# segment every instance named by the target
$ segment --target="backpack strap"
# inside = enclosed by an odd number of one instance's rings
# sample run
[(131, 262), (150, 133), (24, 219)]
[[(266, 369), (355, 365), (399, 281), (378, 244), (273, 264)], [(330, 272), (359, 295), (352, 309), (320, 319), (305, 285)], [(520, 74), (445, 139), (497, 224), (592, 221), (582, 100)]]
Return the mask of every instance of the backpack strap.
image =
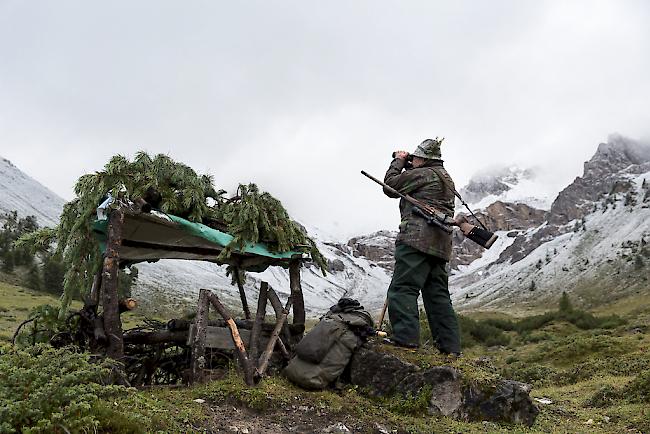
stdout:
[(455, 188), (451, 186), (450, 182), (449, 181), (440, 170), (440, 168), (438, 167), (431, 167), (431, 168), (438, 177), (445, 187), (449, 190), (464, 204), (464, 201), (461, 196)]

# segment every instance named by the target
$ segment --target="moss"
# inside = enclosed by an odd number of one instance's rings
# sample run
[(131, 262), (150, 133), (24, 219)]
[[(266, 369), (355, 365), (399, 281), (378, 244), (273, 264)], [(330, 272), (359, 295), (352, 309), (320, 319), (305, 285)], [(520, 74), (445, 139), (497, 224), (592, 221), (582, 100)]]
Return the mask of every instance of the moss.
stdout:
[(595, 407), (599, 408), (608, 407), (613, 405), (620, 399), (621, 391), (611, 385), (608, 384), (603, 386), (589, 398), (585, 405), (589, 407)]
[(628, 401), (639, 403), (650, 403), (650, 372), (646, 371), (647, 372), (642, 372), (631, 382), (623, 390), (623, 394)]
[(414, 415), (414, 416), (426, 414), (432, 397), (432, 387), (428, 385), (421, 389), (418, 393), (414, 395), (410, 394), (405, 397), (397, 396), (385, 399), (384, 402), (389, 411), (399, 414), (406, 415)]

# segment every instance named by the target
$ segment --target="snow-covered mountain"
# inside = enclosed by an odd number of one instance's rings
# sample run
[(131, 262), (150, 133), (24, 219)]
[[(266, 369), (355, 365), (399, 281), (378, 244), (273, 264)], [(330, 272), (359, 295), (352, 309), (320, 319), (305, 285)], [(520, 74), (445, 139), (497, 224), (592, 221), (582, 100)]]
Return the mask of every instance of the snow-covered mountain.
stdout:
[(587, 304), (606, 299), (610, 300), (636, 290), (649, 291), (647, 280), (650, 269), (650, 249), (647, 245), (650, 240), (650, 146), (616, 135), (598, 146), (596, 154), (585, 164), (583, 176), (577, 178), (557, 196), (543, 221), (524, 230), (502, 232), (499, 243), (484, 253), (481, 258), (460, 266), (451, 278), (452, 296), (456, 304), (465, 307), (498, 307), (539, 305), (548, 299), (556, 298), (561, 291), (572, 291)]
[(17, 210), (19, 217), (25, 217), (31, 215), (36, 216), (38, 224), (42, 226), (52, 226), (57, 224), (60, 213), (65, 201), (60, 197), (38, 182), (21, 171), (8, 160), (0, 157), (0, 214)]
[[(331, 241), (331, 237), (316, 229), (306, 229), (316, 239), (320, 250), (329, 262), (329, 271), (325, 277), (314, 265), (303, 268), (301, 277), (307, 313), (316, 316), (322, 314), (342, 296), (356, 297), (370, 309), (381, 309), (390, 279), (389, 265), (395, 235), (387, 231), (354, 238), (350, 243), (339, 244)], [(195, 261), (163, 260), (155, 263), (142, 263), (137, 266), (139, 271), (138, 282), (133, 291), (143, 307), (150, 311), (173, 311), (192, 305), (196, 302), (200, 288), (216, 289), (222, 298), (235, 308), (241, 305), (238, 290), (230, 284), (231, 280), (226, 274), (226, 269), (215, 264)], [(20, 216), (35, 215), (41, 225), (56, 225), (64, 204), (63, 199), (21, 171), (8, 160), (0, 158), (0, 212), (17, 210)], [(249, 273), (245, 287), (250, 305), (256, 299), (260, 281), (265, 280), (285, 299), (289, 293), (289, 279), (287, 270), (271, 267), (262, 273)], [(380, 258), (383, 250), (384, 259)]]
[[(508, 166), (510, 167), (494, 168), (483, 171), (472, 177), (466, 186), (459, 191), (472, 210), (485, 208), (498, 201), (506, 203), (524, 204), (536, 209), (549, 210), (557, 192), (546, 180), (542, 178), (537, 169), (523, 169), (516, 166)], [(458, 202), (457, 207), (461, 210)]]
[[(360, 254), (359, 247), (366, 252), (363, 240), (367, 239), (374, 249), (382, 235), (371, 234), (367, 236), (355, 238), (355, 245), (324, 243), (317, 240), (318, 247), (329, 263), (329, 271), (325, 277), (314, 264), (309, 264), (301, 270), (301, 281), (307, 315), (314, 317), (320, 316), (343, 296), (357, 298), (369, 310), (377, 310), (382, 307), (391, 276), (389, 270)], [(138, 284), (134, 291), (135, 296), (144, 301), (144, 305), (151, 310), (156, 310), (156, 304), (162, 302), (166, 309), (172, 306), (180, 307), (195, 303), (200, 288), (214, 289), (231, 306), (240, 306), (238, 289), (230, 284), (231, 280), (226, 274), (226, 268), (211, 263), (177, 260), (165, 260), (155, 263), (143, 263), (137, 265), (139, 271)], [(276, 267), (270, 267), (262, 273), (248, 273), (245, 288), (249, 302), (257, 299), (260, 282), (267, 281), (284, 300), (289, 294), (289, 278), (287, 270)], [(384, 249), (391, 249), (394, 238), (386, 237)]]
[[(619, 136), (611, 136), (607, 143), (600, 144), (595, 154), (584, 166), (584, 173), (549, 201), (548, 186), (536, 187), (541, 182), (533, 171), (510, 168), (475, 177), (462, 192), (481, 218), (490, 228), (499, 228), (499, 240), (490, 250), (484, 250), (455, 231), (450, 287), (455, 305), (461, 308), (504, 308), (538, 306), (557, 298), (561, 291), (571, 291), (586, 304), (625, 295), (631, 291), (648, 291), (650, 253), (650, 146)], [(312, 265), (302, 269), (302, 283), (307, 313), (317, 317), (344, 295), (358, 299), (371, 310), (379, 310), (383, 304), (392, 273), (395, 232), (382, 231), (338, 242), (320, 231), (307, 227), (330, 265), (326, 278)], [(174, 260), (139, 264), (139, 281), (133, 293), (148, 310), (176, 311), (194, 305), (200, 288), (214, 289), (234, 308), (240, 305), (238, 292), (225, 274), (225, 268), (210, 263)], [(38, 214), (40, 222), (51, 224), (57, 221), (63, 202), (60, 198), (4, 160), (0, 160), (0, 210), (18, 209), (21, 215)], [(249, 273), (245, 288), (251, 305), (256, 298), (260, 282), (265, 279), (284, 299), (289, 293), (288, 272), (272, 267), (261, 273)]]

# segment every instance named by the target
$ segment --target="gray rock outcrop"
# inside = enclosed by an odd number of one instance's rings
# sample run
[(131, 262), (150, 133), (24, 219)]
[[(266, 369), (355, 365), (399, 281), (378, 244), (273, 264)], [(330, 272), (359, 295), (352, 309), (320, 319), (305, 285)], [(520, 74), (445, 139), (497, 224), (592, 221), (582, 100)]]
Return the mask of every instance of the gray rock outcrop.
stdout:
[(529, 396), (530, 389), (528, 385), (514, 381), (499, 379), (495, 381), (478, 382), (466, 377), (459, 369), (449, 366), (436, 366), (424, 369), (374, 347), (367, 345), (358, 350), (353, 357), (350, 367), (351, 383), (361, 386), (363, 391), (372, 396), (381, 397), (413, 397), (425, 392), (431, 394), (428, 398), (428, 412), (432, 415), (442, 415), (465, 421), (489, 421), (519, 424), (529, 426), (533, 425), (539, 411)]

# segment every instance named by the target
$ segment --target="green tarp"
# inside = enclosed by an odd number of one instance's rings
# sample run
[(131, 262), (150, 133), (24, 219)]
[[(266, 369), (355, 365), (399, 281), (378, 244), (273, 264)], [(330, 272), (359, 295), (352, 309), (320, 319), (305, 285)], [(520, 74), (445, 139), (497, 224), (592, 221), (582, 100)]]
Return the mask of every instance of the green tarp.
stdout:
[[(139, 261), (169, 258), (207, 260), (215, 262), (218, 255), (233, 239), (232, 235), (207, 226), (203, 224), (192, 222), (177, 216), (167, 215), (168, 219), (151, 214), (125, 212), (125, 218), (122, 234), (123, 242), (120, 251), (120, 257), (127, 260)], [(298, 251), (278, 252), (273, 252), (265, 245), (261, 243), (247, 245), (241, 250), (234, 250), (233, 257), (248, 257), (254, 256), (269, 258), (270, 262), (274, 262), (303, 257), (303, 253)], [(104, 252), (108, 227), (108, 220), (96, 220), (93, 225), (93, 229)]]

